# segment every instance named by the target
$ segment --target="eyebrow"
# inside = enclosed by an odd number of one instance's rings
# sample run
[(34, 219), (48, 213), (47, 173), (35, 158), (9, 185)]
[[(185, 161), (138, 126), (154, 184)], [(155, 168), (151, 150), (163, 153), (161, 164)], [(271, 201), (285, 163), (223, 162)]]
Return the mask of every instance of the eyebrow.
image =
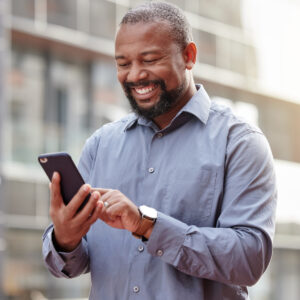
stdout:
[(116, 60), (121, 59), (125, 59), (125, 56), (121, 55), (117, 55), (119, 56), (115, 56), (115, 58)]
[[(145, 56), (151, 54), (161, 54), (161, 51), (159, 50), (148, 50), (150, 51), (145, 51), (141, 53), (141, 56)], [(116, 60), (121, 59), (125, 59), (127, 58), (123, 55), (116, 55), (115, 58)]]

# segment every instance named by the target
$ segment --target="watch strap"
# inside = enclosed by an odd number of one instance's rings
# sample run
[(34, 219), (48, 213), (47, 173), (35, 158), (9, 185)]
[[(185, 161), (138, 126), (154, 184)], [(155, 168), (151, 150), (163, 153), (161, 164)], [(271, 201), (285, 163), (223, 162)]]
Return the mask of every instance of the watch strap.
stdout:
[[(144, 205), (141, 205), (138, 209), (140, 216), (140, 222), (139, 226), (136, 231), (132, 233), (134, 237), (144, 240), (147, 240), (144, 236), (147, 232), (154, 224), (156, 222), (157, 214), (156, 210), (152, 208), (150, 208)], [(149, 216), (148, 214), (149, 212)]]
[(138, 238), (142, 238), (147, 231), (155, 222), (155, 220), (153, 219), (148, 218), (145, 216), (141, 216), (141, 220), (140, 224), (138, 228), (135, 232), (132, 233), (134, 237)]

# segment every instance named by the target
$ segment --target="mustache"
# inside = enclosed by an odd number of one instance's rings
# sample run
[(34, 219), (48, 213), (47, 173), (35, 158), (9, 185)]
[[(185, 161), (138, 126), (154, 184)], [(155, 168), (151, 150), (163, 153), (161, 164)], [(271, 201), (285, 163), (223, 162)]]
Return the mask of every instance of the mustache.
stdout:
[(127, 89), (135, 87), (147, 86), (152, 84), (156, 85), (160, 85), (163, 90), (165, 89), (165, 84), (163, 80), (147, 80), (147, 81), (129, 82), (125, 82), (124, 81), (123, 86)]

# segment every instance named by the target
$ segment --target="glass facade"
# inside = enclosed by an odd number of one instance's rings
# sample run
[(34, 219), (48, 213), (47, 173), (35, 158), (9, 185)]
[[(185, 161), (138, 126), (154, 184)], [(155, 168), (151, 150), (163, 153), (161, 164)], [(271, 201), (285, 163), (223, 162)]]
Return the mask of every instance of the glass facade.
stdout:
[[(11, 45), (7, 58), (9, 69), (6, 75), (8, 92), (5, 104), (6, 112), (0, 135), (4, 162), (0, 168), (1, 207), (5, 213), (5, 243), (0, 239), (0, 250), (6, 248), (2, 261), (3, 271), (3, 290), (8, 299), (64, 299), (87, 298), (90, 284), (89, 274), (73, 280), (56, 279), (45, 270), (41, 257), (41, 237), (44, 229), (50, 221), (48, 214), (49, 204), (48, 180), (37, 163), (37, 155), (45, 152), (68, 151), (77, 163), (86, 138), (104, 123), (118, 119), (128, 112), (129, 107), (117, 79), (112, 45), (118, 22), (127, 9), (144, 1), (133, 0), (11, 0), (8, 14), (12, 18), (11, 27), (6, 28), (11, 37)], [(222, 0), (178, 1), (170, 1), (184, 9), (193, 27), (193, 31), (198, 50), (198, 59), (195, 74), (196, 81), (203, 83), (214, 101), (219, 101), (232, 107), (238, 114), (261, 127), (269, 140), (276, 159), (300, 162), (300, 142), (298, 137), (300, 125), (300, 105), (266, 94), (259, 94), (252, 86), (252, 82), (258, 78), (259, 65), (256, 46), (243, 26), (242, 13), (243, 0)], [(280, 243), (275, 238), (275, 250), (270, 268), (259, 283), (250, 290), (253, 300), (279, 300), (288, 295), (289, 300), (298, 299), (299, 286), (300, 243), (291, 248), (289, 242), (300, 235), (298, 226), (290, 227), (281, 223), (277, 228), (277, 235), (286, 237)]]
[(115, 34), (116, 30), (116, 4), (110, 1), (104, 1), (90, 0), (90, 34), (99, 37), (110, 39), (114, 39)]
[(26, 0), (20, 1), (16, 0), (12, 0), (11, 3), (11, 10), (13, 15), (21, 17), (30, 19), (34, 19), (35, 15), (35, 0)]
[[(114, 113), (120, 115), (125, 114), (127, 108), (120, 87), (117, 87), (116, 74), (112, 58), (104, 58), (91, 64), (84, 61), (74, 61), (65, 59), (50, 53), (17, 47), (13, 46), (11, 54), (11, 71), (10, 75), (11, 91), (11, 97), (9, 101), (9, 118), (7, 124), (7, 131), (5, 143), (5, 153), (7, 161), (36, 165), (36, 158), (39, 153), (61, 151), (71, 151), (78, 157), (86, 137), (103, 123), (112, 120)], [(105, 106), (106, 110), (100, 108)]]
[(215, 20), (222, 23), (237, 27), (241, 27), (241, 19), (240, 12), (241, 0), (230, 0), (226, 1), (218, 0), (209, 0), (187, 1), (189, 0), (183, 1), (178, 0), (176, 1), (169, 1), (181, 7), (189, 12), (195, 13), (201, 16), (203, 16), (209, 19)]
[(74, 2), (73, 0), (48, 0), (47, 3), (47, 22), (65, 27), (74, 29), (78, 29), (77, 28), (78, 19), (77, 21), (78, 14), (78, 8)]

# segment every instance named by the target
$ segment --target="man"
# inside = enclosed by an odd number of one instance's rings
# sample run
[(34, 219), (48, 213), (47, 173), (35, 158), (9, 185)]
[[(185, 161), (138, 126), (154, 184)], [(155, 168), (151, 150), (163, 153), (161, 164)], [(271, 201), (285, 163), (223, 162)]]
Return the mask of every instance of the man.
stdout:
[[(116, 36), (115, 55), (119, 80), (135, 112), (119, 121), (105, 125), (93, 134), (86, 143), (79, 164), (79, 169), (87, 184), (82, 187), (68, 206), (63, 205), (59, 185), (60, 176), (55, 172), (51, 186), (51, 202), (50, 213), (53, 223), (44, 233), (43, 252), (45, 261), (49, 269), (55, 276), (70, 278), (90, 271), (92, 284), (90, 299), (248, 299), (247, 286), (254, 285), (266, 269), (271, 258), (276, 194), (272, 157), (268, 144), (261, 131), (239, 120), (229, 110), (211, 102), (203, 87), (194, 83), (191, 71), (196, 61), (196, 49), (187, 20), (179, 9), (170, 4), (151, 2), (129, 11), (122, 20)], [(83, 210), (76, 214), (78, 208), (89, 192), (93, 192), (90, 200)], [(89, 186), (102, 188), (93, 189)]]

